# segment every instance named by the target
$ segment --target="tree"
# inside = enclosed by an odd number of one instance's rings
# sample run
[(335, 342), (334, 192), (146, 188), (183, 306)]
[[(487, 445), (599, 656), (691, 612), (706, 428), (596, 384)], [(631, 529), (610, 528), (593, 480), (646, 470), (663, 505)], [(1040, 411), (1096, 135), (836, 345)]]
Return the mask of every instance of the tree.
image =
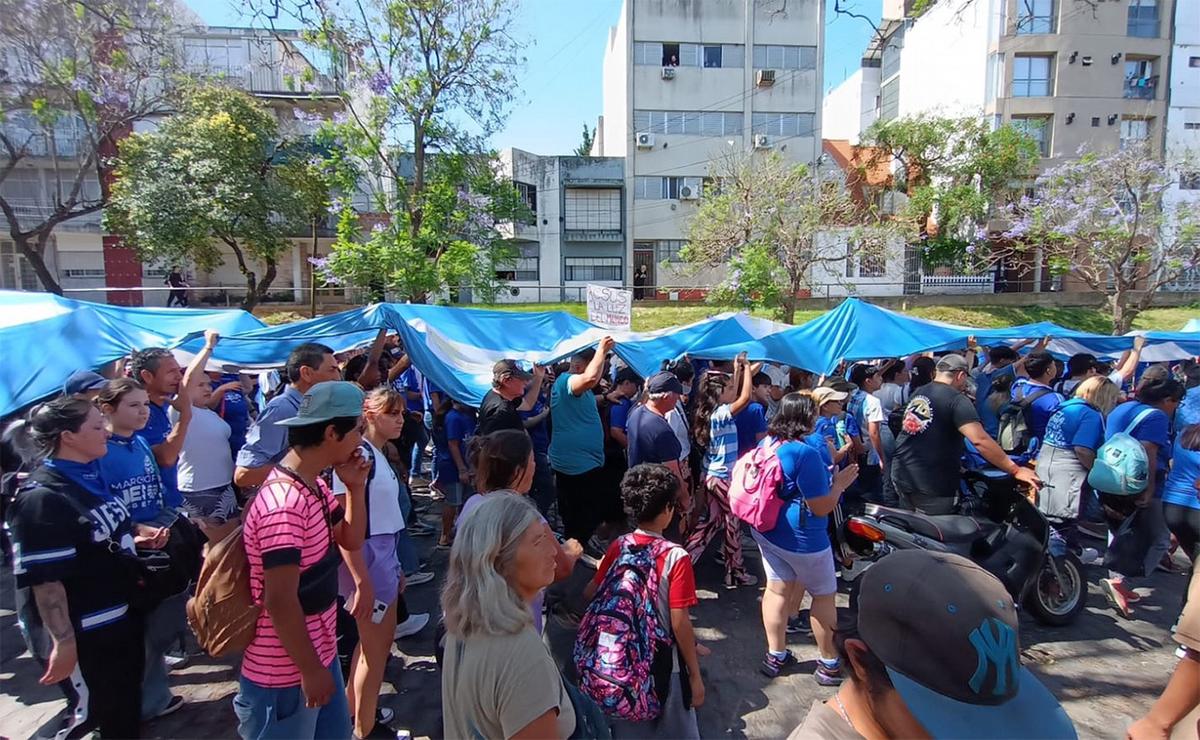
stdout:
[[(878, 219), (871, 206), (855, 201), (841, 178), (831, 179), (772, 152), (766, 155), (730, 154), (713, 163), (712, 184), (705, 187), (699, 207), (689, 223), (689, 241), (680, 254), (686, 262), (707, 266), (730, 265), (726, 282), (713, 293), (716, 298), (775, 308), (783, 321), (792, 322), (800, 292), (811, 287), (811, 268), (820, 265), (842, 264), (847, 258), (883, 253), (894, 229)], [(831, 250), (818, 242), (822, 235), (831, 231), (847, 231), (851, 248)]]
[(875, 122), (864, 134), (857, 151), (866, 168), (895, 167), (894, 187), (908, 197), (897, 218), (909, 223), (917, 234), (924, 261), (970, 269), (981, 269), (985, 256), (966, 249), (975, 243), (975, 234), (993, 212), (1006, 204), (1013, 183), (1031, 179), (1038, 159), (1037, 145), (1031, 138), (1007, 124), (994, 130), (981, 116), (946, 117), (920, 113), (914, 116)]
[(1074, 278), (1106, 298), (1106, 308), (1113, 314), (1114, 335), (1127, 333), (1137, 315), (1151, 305), (1157, 292), (1200, 263), (1200, 211), (1185, 199), (1165, 204), (1163, 194), (1175, 183), (1179, 171), (1194, 170), (1194, 165), (1173, 166), (1158, 162), (1145, 147), (1132, 147), (1110, 152), (1084, 151), (1079, 158), (1049, 170), (1037, 179), (1033, 195), (1009, 206), (1010, 226), (1003, 234), (990, 236), (995, 247), (1023, 255), (1041, 248), (1053, 272)]
[(105, 213), (105, 224), (115, 233), (123, 234), (144, 259), (161, 262), (191, 262), (204, 271), (223, 265), (222, 244), (233, 254), (247, 287), (241, 306), (250, 310), (266, 295), (276, 275), (276, 259), (288, 246), (287, 235), (311, 223), (311, 211), (281, 174), (287, 167), (274, 116), (264, 105), (241, 91), (216, 85), (191, 88), (180, 99), (178, 113), (166, 119), (156, 131), (134, 134), (121, 141), (110, 203)]
[(23, 164), (35, 159), (48, 161), (46, 190), (32, 193), (33, 202), (18, 201), (10, 188), (0, 192), (0, 204), (12, 242), (32, 267), (46, 290), (61, 294), (61, 287), (46, 263), (46, 250), (58, 225), (102, 210), (107, 196), (105, 178), (106, 159), (115, 152), (115, 143), (137, 123), (164, 113), (177, 63), (175, 29), (168, 6), (155, 0), (0, 0), (0, 135), (0, 186), (14, 176)]
[(448, 182), (446, 174), (469, 166), (475, 183), (486, 170), (495, 178), (495, 157), (481, 143), (504, 122), (515, 95), (520, 46), (511, 33), (513, 18), (509, 0), (368, 0), (342, 5), (296, 0), (256, 0), (265, 19), (290, 16), (306, 27), (306, 40), (347, 61), (354, 74), (344, 80), (343, 96), (350, 114), (344, 123), (334, 125), (336, 135), (353, 152), (370, 185), (372, 207), (385, 219), (365, 235), (348, 199), (338, 203), (345, 210), (327, 267), (340, 279), (361, 279), (361, 271), (354, 262), (368, 257), (385, 270), (372, 275), (404, 299), (421, 302), (448, 289), (467, 287), (487, 292), (497, 278), (487, 267), (511, 258), (511, 247), (471, 226), (481, 215), (506, 206), (507, 196), (491, 204), (498, 192), (489, 185), (473, 197), (457, 197), (458, 183)]
[(581, 143), (573, 152), (578, 156), (589, 156), (595, 140), (595, 135), (596, 131), (595, 127), (590, 127), (584, 122), (583, 127)]

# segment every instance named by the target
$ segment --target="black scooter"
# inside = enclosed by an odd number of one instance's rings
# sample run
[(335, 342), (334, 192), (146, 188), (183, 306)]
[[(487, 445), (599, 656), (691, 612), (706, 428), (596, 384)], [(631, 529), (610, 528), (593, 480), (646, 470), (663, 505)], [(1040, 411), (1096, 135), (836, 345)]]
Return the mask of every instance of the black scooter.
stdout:
[(1051, 543), (1051, 527), (1045, 516), (1022, 494), (1014, 478), (995, 470), (965, 472), (963, 479), (967, 489), (960, 502), (976, 515), (947, 515), (931, 516), (905, 510), (867, 504), (864, 513), (847, 518), (842, 535), (846, 546), (859, 556), (874, 560), (895, 549), (922, 549), (959, 554), (972, 560), (999, 579), (1016, 603), (1023, 604), (1039, 622), (1058, 627), (1074, 622), (1085, 606), (1086, 590), (1082, 564), (1072, 552)]

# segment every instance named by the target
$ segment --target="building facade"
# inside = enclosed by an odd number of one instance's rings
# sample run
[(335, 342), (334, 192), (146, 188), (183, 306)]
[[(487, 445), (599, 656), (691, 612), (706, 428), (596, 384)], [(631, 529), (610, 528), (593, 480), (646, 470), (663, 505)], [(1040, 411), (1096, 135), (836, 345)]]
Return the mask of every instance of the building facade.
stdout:
[(504, 234), (515, 242), (518, 256), (514, 264), (504, 266), (498, 276), (507, 282), (496, 300), (500, 302), (551, 302), (584, 300), (588, 283), (619, 286), (624, 283), (627, 225), (624, 163), (622, 157), (543, 156), (513, 148), (500, 151), (501, 168), (522, 195), (530, 212), (529, 220), (501, 225)]
[[(342, 107), (332, 79), (297, 48), (298, 36), (276, 35), (248, 28), (206, 27), (196, 24), (180, 36), (179, 56), (186, 73), (232, 85), (253, 94), (276, 115), (282, 137), (294, 138), (313, 133), (319, 119)], [(70, 298), (137, 305), (164, 305), (167, 297), (163, 284), (168, 265), (145, 265), (115, 237), (103, 234), (99, 211), (59, 223), (47, 248), (45, 262)], [(15, 111), (2, 124), (21, 140), (31, 137), (28, 153), (0, 185), (24, 225), (37, 223), (51, 213), (50, 201), (56, 185), (55, 167), (84, 155), (83, 130), (67, 118), (57, 124), (53, 141), (39, 134), (25, 112)], [(183, 265), (194, 300), (240, 303), (245, 283), (230, 252), (224, 265), (207, 274)], [(309, 284), (310, 233), (298, 233), (289, 251), (280, 256), (272, 292), (280, 299), (302, 300)], [(39, 280), (11, 240), (0, 234), (0, 289), (42, 290)], [(94, 176), (84, 180), (85, 194), (98, 199), (101, 185)], [(319, 249), (327, 252), (332, 230), (320, 230)], [(140, 121), (135, 130), (152, 130), (155, 120)]]
[(709, 285), (719, 279), (719, 271), (696, 273), (685, 270), (679, 255), (687, 237), (687, 222), (696, 209), (715, 161), (734, 153), (775, 151), (793, 161), (812, 164), (820, 154), (824, 2), (815, 0), (625, 0), (616, 25), (610, 29), (603, 66), (603, 114), (598, 125), (593, 154), (625, 158), (625, 206), (628, 216), (620, 273), (623, 284), (632, 284), (634, 272), (644, 264), (649, 270), (648, 284), (658, 287), (660, 296), (693, 297), (677, 289)]
[[(1181, 205), (1200, 209), (1200, 2), (1180, 2), (1175, 11), (1173, 46), (1168, 71), (1168, 104), (1165, 130), (1165, 161), (1175, 169), (1176, 181), (1162, 196), (1169, 210)], [(1191, 269), (1171, 287), (1177, 290), (1200, 291), (1200, 265)]]

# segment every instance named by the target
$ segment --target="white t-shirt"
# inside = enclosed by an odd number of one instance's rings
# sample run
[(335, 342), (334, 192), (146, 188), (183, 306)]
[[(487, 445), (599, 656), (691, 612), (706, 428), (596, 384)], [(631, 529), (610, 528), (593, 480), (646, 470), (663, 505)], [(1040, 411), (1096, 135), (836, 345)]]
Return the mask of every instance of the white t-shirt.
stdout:
[(884, 413), (887, 414), (903, 404), (905, 400), (905, 387), (895, 383), (885, 383), (873, 394), (880, 402)]
[[(393, 535), (406, 528), (400, 504), (400, 483), (391, 465), (382, 451), (364, 438), (363, 443), (374, 457), (374, 476), (370, 477), (367, 489), (368, 529), (367, 536), (382, 535)], [(333, 480), (333, 494), (341, 496), (347, 493), (346, 486), (334, 471)]]
[[(186, 430), (178, 461), (178, 489), (182, 492), (197, 492), (230, 485), (233, 479), (234, 465), (233, 455), (229, 445), (230, 425), (216, 413), (208, 408), (193, 406), (191, 419)], [(178, 413), (172, 406), (169, 410), (168, 417), (173, 424), (178, 421)]]
[(880, 399), (870, 393), (863, 393), (862, 419), (866, 423), (862, 424), (862, 435), (864, 444), (868, 451), (868, 465), (879, 465), (880, 459), (869, 435), (869, 424), (873, 422), (883, 424), (887, 422)]

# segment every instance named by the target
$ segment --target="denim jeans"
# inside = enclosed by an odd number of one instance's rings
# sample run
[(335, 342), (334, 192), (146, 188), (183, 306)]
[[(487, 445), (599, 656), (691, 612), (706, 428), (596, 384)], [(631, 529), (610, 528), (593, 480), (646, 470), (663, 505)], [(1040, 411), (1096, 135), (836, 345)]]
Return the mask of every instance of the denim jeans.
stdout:
[(145, 618), (144, 642), (145, 658), (142, 686), (141, 713), (143, 721), (153, 718), (166, 709), (172, 698), (164, 657), (167, 650), (176, 642), (181, 631), (187, 628), (185, 605), (189, 595), (185, 592), (166, 599), (151, 611)]
[(250, 681), (244, 676), (239, 676), (239, 689), (233, 700), (234, 708), (239, 721), (238, 734), (245, 740), (293, 739), (334, 740), (350, 739), (352, 735), (351, 723), (340, 664), (335, 658), (328, 667), (333, 677), (334, 689), (329, 701), (324, 707), (307, 708), (301, 686), (270, 688), (260, 686)]
[(419, 568), (419, 559), (415, 544), (407, 529), (400, 531), (397, 535), (397, 542), (396, 546), (397, 554), (401, 565), (401, 569), (404, 574), (409, 575), (416, 573)]
[(535, 455), (535, 471), (530, 493), (530, 497), (538, 508), (543, 517), (548, 517), (551, 505), (555, 502), (557, 496), (555, 486), (554, 473), (546, 453), (538, 452)]

